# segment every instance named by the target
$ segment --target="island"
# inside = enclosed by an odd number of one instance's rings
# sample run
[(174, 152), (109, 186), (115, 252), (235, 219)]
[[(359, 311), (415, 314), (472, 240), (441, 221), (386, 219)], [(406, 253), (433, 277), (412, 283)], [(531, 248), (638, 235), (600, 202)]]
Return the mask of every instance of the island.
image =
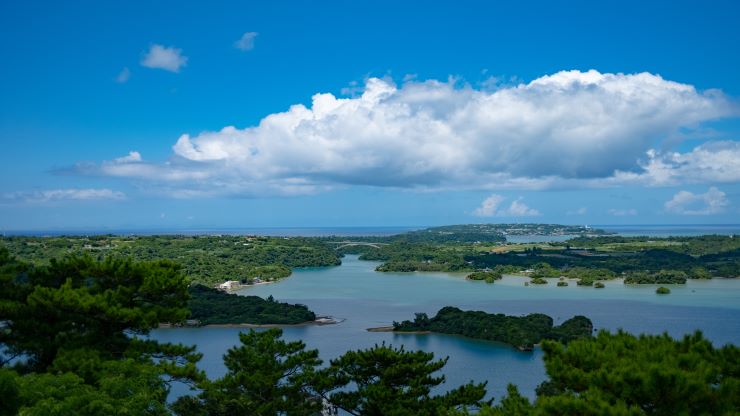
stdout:
[(188, 306), (190, 313), (188, 323), (195, 326), (208, 325), (292, 325), (310, 323), (331, 323), (324, 319), (317, 321), (317, 316), (304, 305), (279, 302), (270, 297), (265, 299), (255, 296), (243, 296), (228, 293), (201, 285), (197, 284), (190, 286), (188, 291), (190, 295)]
[(502, 314), (492, 314), (481, 311), (464, 311), (455, 307), (448, 306), (439, 310), (435, 316), (430, 319), (426, 313), (417, 313), (413, 321), (394, 322), (387, 330), (400, 333), (407, 332), (425, 333), (426, 332), (461, 335), (473, 338), (501, 342), (512, 346), (522, 351), (530, 351), (543, 340), (554, 340), (564, 343), (577, 339), (591, 337), (593, 330), (593, 324), (589, 319), (583, 316), (577, 316), (565, 321), (560, 326), (554, 326), (552, 318), (544, 314), (536, 313), (523, 316), (509, 316)]
[(479, 271), (471, 273), (466, 276), (467, 279), (472, 280), (484, 281), (487, 283), (494, 283), (494, 281), (502, 279), (503, 275), (500, 271), (494, 270), (486, 270), (482, 271)]

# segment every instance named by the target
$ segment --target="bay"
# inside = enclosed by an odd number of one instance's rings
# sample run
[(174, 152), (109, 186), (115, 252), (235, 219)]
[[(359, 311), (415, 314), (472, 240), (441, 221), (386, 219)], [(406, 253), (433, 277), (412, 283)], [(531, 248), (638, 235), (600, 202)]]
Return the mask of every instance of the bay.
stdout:
[[(446, 387), (453, 387), (471, 380), (488, 382), (489, 396), (502, 397), (509, 382), (518, 385), (522, 392), (532, 397), (535, 388), (545, 377), (541, 351), (521, 352), (502, 344), (440, 334), (421, 335), (368, 332), (366, 328), (390, 325), (394, 321), (412, 318), (415, 312), (425, 312), (432, 315), (441, 307), (449, 305), (495, 313), (518, 315), (540, 312), (552, 316), (557, 323), (580, 314), (591, 318), (597, 329), (624, 330), (636, 333), (669, 333), (676, 338), (699, 329), (718, 346), (727, 343), (740, 344), (740, 280), (716, 279), (671, 286), (671, 295), (656, 295), (654, 286), (625, 285), (620, 281), (607, 282), (604, 289), (577, 286), (574, 281), (567, 287), (555, 287), (555, 278), (548, 285), (524, 286), (525, 277), (507, 276), (493, 284), (465, 279), (464, 274), (444, 273), (379, 273), (374, 270), (379, 263), (362, 261), (355, 256), (346, 256), (338, 267), (296, 269), (292, 276), (275, 283), (255, 286), (241, 290), (242, 295), (272, 296), (281, 301), (304, 304), (320, 315), (329, 315), (344, 320), (337, 325), (289, 327), (283, 329), (286, 340), (303, 340), (309, 348), (318, 348), (324, 361), (334, 358), (351, 349), (368, 348), (381, 343), (434, 352), (437, 358), (450, 357), (443, 371), (447, 379)], [(159, 340), (197, 346), (204, 355), (200, 365), (210, 377), (219, 377), (225, 372), (221, 357), (230, 347), (237, 344), (239, 328), (158, 329), (152, 332), (152, 337)]]

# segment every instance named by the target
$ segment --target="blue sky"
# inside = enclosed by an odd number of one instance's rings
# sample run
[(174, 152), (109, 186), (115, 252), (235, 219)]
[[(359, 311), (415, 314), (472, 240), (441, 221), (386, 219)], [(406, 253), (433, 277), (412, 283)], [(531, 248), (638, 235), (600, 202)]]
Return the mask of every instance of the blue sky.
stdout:
[(736, 223), (740, 212), (739, 27), (740, 10), (736, 2), (604, 2), (595, 8), (592, 2), (208, 2), (75, 2), (73, 7), (62, 3), (29, 1), (0, 3), (0, 141), (1, 145), (0, 220), (1, 230), (393, 225), (428, 225), (476, 222), (552, 222), (586, 224), (689, 223)]

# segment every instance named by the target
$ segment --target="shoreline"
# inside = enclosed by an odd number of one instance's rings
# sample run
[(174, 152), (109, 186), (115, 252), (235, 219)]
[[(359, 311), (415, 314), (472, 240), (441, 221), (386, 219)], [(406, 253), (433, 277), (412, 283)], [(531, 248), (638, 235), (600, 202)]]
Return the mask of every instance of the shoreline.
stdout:
[(319, 326), (340, 324), (346, 319), (339, 318), (339, 319), (328, 316), (318, 316), (315, 320), (294, 324), (261, 324), (239, 323), (214, 324), (196, 325), (175, 325), (168, 323), (160, 323), (156, 329), (170, 329), (193, 328), (272, 328), (295, 327), (299, 327), (315, 325)]
[(366, 328), (366, 332), (388, 332), (402, 334), (420, 334), (425, 335), (432, 334), (432, 331), (395, 331), (393, 326), (385, 326), (381, 327)]

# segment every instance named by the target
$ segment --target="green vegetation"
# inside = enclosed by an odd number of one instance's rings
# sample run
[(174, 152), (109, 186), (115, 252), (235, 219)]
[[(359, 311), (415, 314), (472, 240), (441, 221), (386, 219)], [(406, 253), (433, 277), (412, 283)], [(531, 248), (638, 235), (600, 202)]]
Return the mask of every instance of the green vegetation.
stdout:
[(396, 236), (390, 237), (394, 242), (417, 243), (446, 243), (450, 242), (457, 243), (504, 242), (507, 240), (498, 225), (480, 224), (471, 224), (469, 225), (458, 225), (435, 227), (409, 232)]
[(522, 317), (508, 316), (501, 314), (490, 314), (480, 311), (463, 311), (457, 308), (448, 306), (443, 308), (431, 320), (425, 313), (418, 313), (413, 321), (393, 322), (394, 331), (403, 332), (428, 331), (449, 334), (457, 334), (474, 338), (490, 340), (509, 344), (521, 350), (530, 350), (544, 339), (553, 339), (563, 342), (568, 342), (577, 338), (590, 336), (593, 330), (593, 326), (590, 320), (582, 316), (577, 316), (564, 322), (559, 326), (553, 326), (552, 318), (543, 314), (532, 314)]
[(384, 344), (365, 350), (350, 351), (333, 361), (324, 373), (332, 392), (326, 396), (329, 402), (353, 415), (439, 415), (466, 406), (479, 407), (485, 394), (485, 383), (470, 383), (454, 388), (443, 394), (432, 394), (432, 389), (444, 383), (445, 377), (436, 373), (446, 365), (447, 359), (434, 360), (434, 353), (419, 351), (406, 351), (403, 347), (395, 348)]
[(624, 280), (624, 284), (685, 284), (688, 277), (685, 272), (676, 270), (661, 270), (656, 273), (640, 272), (634, 272), (628, 275)]
[(574, 267), (566, 270), (565, 275), (569, 278), (574, 279), (578, 279), (577, 284), (580, 286), (593, 286), (596, 281), (603, 280), (611, 280), (617, 277), (615, 273), (607, 269), (597, 268)]
[(565, 276), (577, 280), (579, 285), (592, 286), (599, 280), (610, 280), (623, 275), (627, 277), (626, 283), (647, 284), (659, 279), (680, 281), (680, 276), (667, 277), (662, 271), (673, 271), (685, 273), (686, 278), (705, 279), (716, 277), (740, 277), (740, 239), (730, 236), (674, 237), (667, 238), (625, 237), (612, 236), (578, 237), (567, 241), (535, 244), (493, 244), (477, 241), (473, 243), (451, 237), (446, 241), (425, 240), (421, 242), (387, 239), (385, 245), (376, 248), (366, 247), (361, 252), (360, 259), (384, 262), (376, 270), (384, 272), (436, 271), (453, 272), (473, 272), (479, 270), (497, 270), (503, 273), (519, 273), (526, 269), (531, 269), (533, 278), (545, 278)]
[(508, 394), (495, 407), (485, 407), (478, 413), (482, 416), (567, 415), (722, 415), (737, 414), (740, 410), (740, 374), (736, 368), (740, 358), (740, 349), (734, 346), (716, 348), (698, 332), (677, 341), (666, 335), (654, 336), (642, 335), (638, 337), (620, 331), (615, 334), (601, 332), (595, 337), (575, 340), (566, 346), (556, 342), (546, 341), (542, 344), (548, 380), (538, 387), (536, 400), (532, 403), (518, 393), (516, 387), (510, 385)]
[(559, 244), (588, 249), (592, 249), (600, 251), (625, 252), (635, 252), (656, 249), (662, 249), (698, 257), (711, 254), (730, 252), (740, 249), (740, 241), (734, 236), (710, 235), (688, 237), (684, 236), (666, 237), (661, 238), (644, 236), (630, 237), (614, 236), (580, 237), (574, 238)]
[[(414, 321), (395, 325), (415, 330), (429, 330), (503, 341), (526, 349), (541, 341), (548, 379), (537, 388), (537, 398), (531, 402), (512, 385), (496, 406), (484, 401), (486, 384), (469, 383), (449, 389), (440, 373), (447, 359), (436, 360), (433, 354), (381, 345), (364, 350), (346, 352), (323, 367), (317, 350), (307, 350), (301, 341), (283, 342), (280, 329), (240, 334), (240, 345), (230, 349), (223, 359), (228, 372), (217, 380), (208, 380), (195, 366), (200, 357), (193, 347), (152, 341), (142, 337), (161, 322), (181, 323), (188, 314), (188, 280), (176, 264), (163, 260), (142, 262), (114, 258), (98, 261), (88, 257), (68, 256), (41, 266), (18, 261), (0, 247), (0, 415), (116, 415), (191, 416), (246, 414), (263, 415), (315, 415), (327, 404), (354, 415), (460, 415), (477, 408), (481, 416), (563, 415), (647, 415), (738, 414), (740, 410), (740, 349), (732, 345), (716, 348), (699, 333), (675, 341), (667, 335), (638, 337), (622, 332), (614, 334), (603, 332), (591, 338), (592, 324), (586, 317), (575, 317), (556, 327), (545, 314), (512, 317), (444, 308), (432, 319), (419, 313)], [(168, 405), (167, 397), (173, 381), (182, 381), (198, 390), (192, 395), (185, 395)], [(197, 297), (198, 290), (211, 295), (210, 288), (194, 288)]]
[(558, 281), (557, 284), (558, 287), (567, 287), (569, 285), (568, 282), (564, 281)]
[(189, 318), (198, 320), (201, 325), (216, 324), (297, 324), (315, 320), (317, 316), (305, 306), (278, 302), (270, 297), (266, 300), (256, 296), (241, 296), (234, 294), (228, 294), (218, 290), (199, 285), (194, 285), (189, 288), (190, 298), (187, 305), (191, 313)]
[(541, 277), (535, 277), (529, 281), (529, 283), (537, 285), (541, 285), (549, 283), (547, 281), (547, 280)]
[(87, 415), (121, 414), (121, 408), (132, 414), (164, 415), (168, 413), (165, 402), (170, 382), (177, 380), (194, 383), (204, 376), (194, 365), (200, 357), (193, 347), (162, 343), (141, 338), (161, 322), (182, 322), (187, 315), (187, 281), (176, 264), (168, 261), (138, 262), (120, 259), (109, 259), (99, 262), (87, 257), (70, 257), (50, 261), (47, 266), (32, 266), (13, 259), (5, 249), (0, 248), (0, 314), (3, 325), (0, 331), (0, 382), (5, 394), (3, 398), (6, 414), (20, 413), (26, 415), (70, 414)]
[(108, 257), (131, 258), (135, 261), (148, 261), (166, 258), (181, 264), (183, 271), (192, 281), (210, 286), (228, 280), (248, 281), (254, 278), (265, 280), (275, 280), (289, 276), (292, 268), (337, 265), (341, 263), (337, 252), (318, 239), (294, 237), (290, 238), (236, 236), (107, 236), (52, 237), (0, 237), (0, 245), (4, 245), (17, 258), (39, 265), (49, 264), (50, 260), (72, 254), (79, 255), (88, 255), (101, 260)]
[(712, 276), (707, 269), (703, 267), (697, 266), (698, 267), (694, 267), (689, 271), (688, 276), (691, 279), (710, 279), (713, 277)]
[(282, 331), (277, 328), (261, 332), (251, 331), (239, 334), (241, 345), (229, 349), (223, 359), (228, 371), (222, 378), (212, 381), (207, 381), (199, 385), (202, 391), (198, 396), (182, 396), (171, 406), (176, 414), (182, 416), (276, 415), (281, 414), (309, 415), (318, 413), (321, 409), (321, 401), (314, 398), (320, 396), (315, 387), (319, 384), (318, 366), (322, 363), (318, 356), (318, 350), (305, 350), (305, 345), (302, 341), (286, 342), (280, 339)]
[(535, 279), (556, 278), (561, 276), (561, 272), (559, 270), (555, 269), (549, 264), (544, 262), (541, 262), (534, 265), (533, 271), (530, 276)]
[(494, 281), (502, 279), (502, 273), (496, 270), (490, 270), (488, 271), (481, 271), (475, 272), (468, 274), (466, 278), (472, 280), (482, 280), (488, 283), (494, 283)]
[(538, 235), (543, 236), (562, 235), (595, 236), (610, 234), (603, 230), (577, 226), (550, 224), (464, 224), (460, 225), (441, 226), (423, 229), (387, 237), (366, 237), (366, 241), (390, 243), (424, 243), (428, 244), (449, 243), (477, 244), (486, 243), (506, 243), (506, 236)]
[(599, 282), (594, 283), (594, 288), (599, 288), (597, 289), (605, 288), (605, 287), (604, 283), (603, 283), (599, 281)]
[[(502, 273), (518, 273), (525, 269), (533, 269), (532, 277), (558, 277), (562, 275), (578, 280), (580, 285), (592, 286), (597, 281), (633, 274), (632, 283), (650, 282), (641, 273), (654, 274), (666, 269), (684, 272), (688, 278), (736, 277), (740, 275), (740, 239), (729, 236), (674, 237), (664, 238), (607, 236), (603, 231), (573, 226), (533, 224), (474, 224), (438, 227), (385, 237), (352, 237), (353, 241), (375, 244), (375, 246), (342, 244), (339, 237), (303, 238), (248, 237), (238, 236), (152, 236), (144, 237), (102, 236), (80, 237), (2, 237), (0, 241), (16, 257), (40, 265), (48, 264), (50, 259), (70, 254), (88, 254), (99, 259), (112, 256), (143, 261), (167, 258), (182, 264), (184, 273), (195, 282), (210, 285), (228, 280), (249, 281), (253, 279), (276, 280), (290, 275), (292, 268), (337, 265), (341, 255), (348, 253), (360, 254), (360, 259), (382, 261), (376, 270), (386, 272), (437, 271), (448, 272), (469, 272), (491, 270)], [(565, 242), (529, 244), (506, 244), (504, 236), (525, 234), (546, 235), (580, 235)]]
[(321, 411), (324, 400), (352, 415), (438, 415), (466, 406), (479, 407), (485, 394), (485, 384), (468, 383), (441, 395), (432, 395), (431, 390), (444, 382), (444, 376), (434, 375), (445, 365), (446, 360), (434, 360), (434, 354), (420, 351), (410, 352), (384, 345), (376, 346), (370, 349), (347, 352), (322, 369), (317, 350), (306, 350), (302, 341), (288, 343), (280, 339), (282, 331), (277, 328), (263, 332), (250, 331), (240, 335), (241, 345), (230, 349), (224, 358), (228, 371), (225, 376), (217, 380), (200, 384), (202, 391), (198, 396), (185, 396), (177, 400), (172, 407), (178, 416), (279, 415), (314, 415)]
[(670, 294), (670, 292), (671, 292), (669, 288), (663, 287), (662, 286), (656, 289), (656, 291), (657, 294)]

